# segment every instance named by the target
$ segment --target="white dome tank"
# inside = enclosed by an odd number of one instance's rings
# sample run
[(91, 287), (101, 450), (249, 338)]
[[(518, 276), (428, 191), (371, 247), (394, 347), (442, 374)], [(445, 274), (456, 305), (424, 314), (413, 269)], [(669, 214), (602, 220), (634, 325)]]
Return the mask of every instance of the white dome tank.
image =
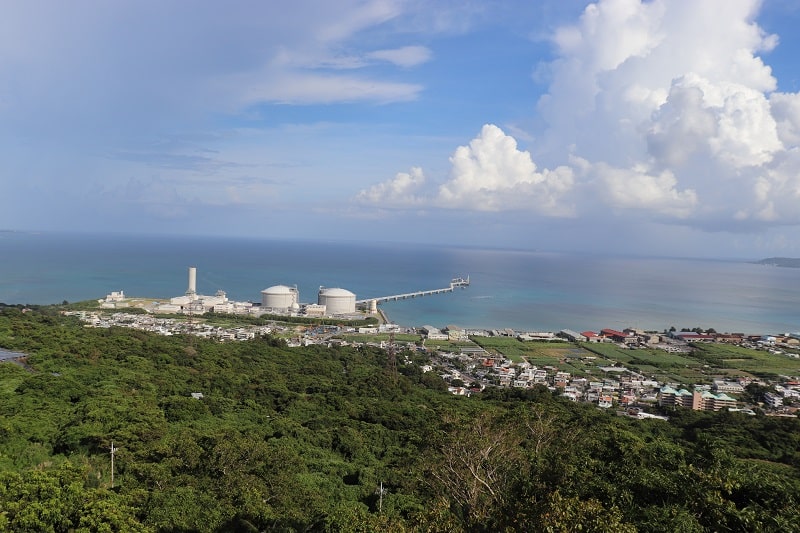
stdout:
[(329, 288), (321, 287), (319, 291), (318, 300), (318, 305), (326, 305), (326, 314), (332, 315), (341, 314), (348, 314), (355, 313), (356, 307), (356, 295), (350, 291), (340, 288)]
[(262, 308), (268, 308), (278, 310), (288, 310), (298, 304), (299, 296), (297, 288), (284, 285), (277, 285), (268, 288), (261, 291), (261, 302)]

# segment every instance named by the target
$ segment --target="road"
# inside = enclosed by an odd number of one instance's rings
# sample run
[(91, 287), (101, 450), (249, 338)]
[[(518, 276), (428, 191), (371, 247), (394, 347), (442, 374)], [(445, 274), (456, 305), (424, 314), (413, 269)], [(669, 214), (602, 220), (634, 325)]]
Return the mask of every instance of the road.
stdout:
[(0, 361), (8, 361), (27, 356), (27, 354), (5, 350), (0, 347)]

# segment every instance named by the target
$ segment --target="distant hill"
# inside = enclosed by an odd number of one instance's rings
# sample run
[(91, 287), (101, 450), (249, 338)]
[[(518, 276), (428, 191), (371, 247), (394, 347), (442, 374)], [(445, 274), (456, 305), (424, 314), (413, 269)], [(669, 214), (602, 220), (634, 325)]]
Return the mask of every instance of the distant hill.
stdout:
[(775, 257), (759, 260), (754, 263), (758, 264), (773, 266), (795, 268), (800, 268), (800, 258), (794, 258)]

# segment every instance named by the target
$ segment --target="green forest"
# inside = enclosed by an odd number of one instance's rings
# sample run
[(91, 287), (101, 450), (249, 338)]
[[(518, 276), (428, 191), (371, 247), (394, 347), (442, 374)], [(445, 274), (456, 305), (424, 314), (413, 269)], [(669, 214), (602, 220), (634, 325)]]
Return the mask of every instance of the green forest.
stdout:
[(228, 531), (431, 532), (533, 531), (550, 532), (749, 532), (800, 531), (800, 420), (785, 418), (680, 410), (670, 413), (670, 420), (634, 420), (558, 398), (545, 389), (490, 389), (471, 397), (454, 397), (434, 372), (421, 373), (425, 354), (398, 353), (396, 370), (383, 350), (365, 346), (287, 348), (283, 340), (267, 336), (244, 342), (222, 343), (187, 336), (162, 336), (125, 328), (92, 329), (50, 307), (27, 309), (0, 306), (0, 348), (29, 354), (22, 363), (0, 362), (0, 530), (35, 532), (205, 532)]

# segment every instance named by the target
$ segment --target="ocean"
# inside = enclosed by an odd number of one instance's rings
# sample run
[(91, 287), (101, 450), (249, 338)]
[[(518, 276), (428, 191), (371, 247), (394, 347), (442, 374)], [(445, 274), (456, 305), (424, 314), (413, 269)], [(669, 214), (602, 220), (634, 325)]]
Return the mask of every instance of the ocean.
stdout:
[(183, 294), (187, 288), (187, 268), (197, 267), (197, 291), (206, 295), (223, 289), (230, 299), (259, 302), (262, 289), (279, 284), (298, 286), (301, 302), (316, 302), (319, 286), (348, 288), (360, 299), (447, 287), (452, 277), (469, 276), (472, 286), (445, 294), (385, 303), (380, 306), (393, 322), (407, 326), (425, 325), (534, 331), (621, 329), (631, 327), (660, 331), (670, 328), (697, 327), (752, 334), (800, 332), (800, 269), (771, 267), (738, 261), (604, 256), (409, 244), (268, 240), (209, 237), (82, 235), (46, 233), (0, 232), (0, 303), (46, 304), (102, 298), (111, 291), (123, 290), (127, 296), (164, 298)]

